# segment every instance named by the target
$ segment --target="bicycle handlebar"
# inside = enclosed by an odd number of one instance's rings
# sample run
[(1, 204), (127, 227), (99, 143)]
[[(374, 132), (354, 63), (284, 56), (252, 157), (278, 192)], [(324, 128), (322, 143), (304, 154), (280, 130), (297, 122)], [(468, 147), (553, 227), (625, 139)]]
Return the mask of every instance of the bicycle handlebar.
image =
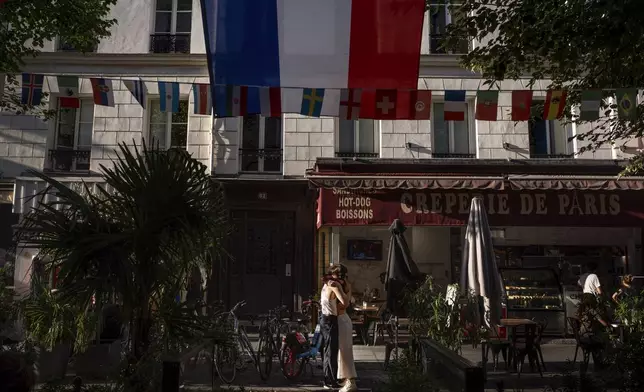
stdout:
[(238, 309), (246, 305), (246, 301), (243, 300), (239, 302), (230, 310), (230, 313), (234, 314)]

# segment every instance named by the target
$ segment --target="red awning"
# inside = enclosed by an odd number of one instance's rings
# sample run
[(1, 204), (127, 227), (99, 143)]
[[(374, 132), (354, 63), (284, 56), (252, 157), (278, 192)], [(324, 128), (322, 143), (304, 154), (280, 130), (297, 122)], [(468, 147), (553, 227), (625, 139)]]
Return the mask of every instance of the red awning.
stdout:
[(469, 190), (588, 190), (644, 190), (644, 177), (577, 176), (518, 176), (495, 177), (463, 176), (428, 176), (408, 174), (366, 175), (347, 175), (343, 173), (311, 173), (307, 175), (312, 187), (332, 189), (424, 189)]

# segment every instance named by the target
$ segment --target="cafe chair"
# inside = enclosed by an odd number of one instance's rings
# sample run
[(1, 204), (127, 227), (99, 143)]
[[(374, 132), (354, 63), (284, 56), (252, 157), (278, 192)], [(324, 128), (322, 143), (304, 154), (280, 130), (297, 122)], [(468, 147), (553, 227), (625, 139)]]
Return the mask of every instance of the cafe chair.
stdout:
[(493, 335), (485, 340), (486, 349), (485, 356), (485, 361), (486, 363), (490, 352), (492, 353), (493, 371), (497, 371), (499, 360), (499, 355), (502, 355), (503, 359), (505, 363), (505, 370), (509, 370), (508, 369), (511, 363), (512, 356), (510, 351), (511, 349), (511, 343), (509, 339), (503, 338), (498, 335), (498, 328), (490, 328)]
[(531, 366), (534, 364), (539, 372), (540, 376), (543, 377), (543, 373), (535, 343), (537, 336), (537, 324), (532, 325), (524, 325), (522, 328), (524, 333), (517, 333), (513, 334), (512, 339), (513, 363), (516, 367), (518, 379), (519, 377), (520, 379), (526, 357), (527, 357)]
[(582, 351), (582, 363), (580, 369), (584, 373), (588, 367), (593, 347), (586, 342), (582, 341), (580, 334), (581, 326), (581, 321), (574, 317), (567, 317), (566, 319), (573, 333), (576, 342), (575, 353), (572, 364), (575, 366), (579, 350), (580, 348)]
[(541, 361), (541, 365), (544, 371), (546, 371), (546, 367), (545, 362), (543, 356), (541, 345), (543, 339), (543, 335), (548, 325), (548, 320), (545, 318), (542, 319), (534, 320), (533, 321), (537, 322), (537, 335), (536, 339), (534, 343), (538, 355), (538, 359)]

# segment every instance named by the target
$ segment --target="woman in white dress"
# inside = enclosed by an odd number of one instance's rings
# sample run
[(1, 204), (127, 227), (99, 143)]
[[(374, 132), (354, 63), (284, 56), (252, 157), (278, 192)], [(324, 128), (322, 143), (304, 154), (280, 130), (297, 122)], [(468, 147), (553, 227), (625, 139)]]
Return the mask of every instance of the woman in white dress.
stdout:
[[(356, 379), (357, 375), (355, 367), (353, 352), (353, 325), (351, 320), (346, 312), (346, 308), (350, 305), (350, 301), (346, 301), (346, 304), (338, 303), (337, 307), (338, 317), (338, 332), (339, 344), (338, 367), (337, 379), (344, 383), (341, 392), (350, 392), (357, 391)], [(339, 278), (338, 287), (346, 297), (351, 298), (351, 286), (347, 279), (347, 270), (345, 266), (339, 264), (337, 274)]]

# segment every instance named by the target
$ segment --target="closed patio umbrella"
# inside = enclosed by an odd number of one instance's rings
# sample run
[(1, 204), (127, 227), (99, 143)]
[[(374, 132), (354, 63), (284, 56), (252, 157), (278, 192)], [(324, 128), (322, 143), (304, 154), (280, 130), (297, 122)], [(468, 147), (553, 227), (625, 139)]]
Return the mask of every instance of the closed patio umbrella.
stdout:
[(463, 293), (471, 293), (482, 298), (484, 313), (482, 319), (479, 315), (478, 320), (470, 320), (480, 325), (482, 324), (490, 328), (500, 324), (502, 287), (500, 277), (496, 263), (488, 220), (484, 205), (480, 198), (476, 197), (471, 200), (470, 212), (466, 232), (462, 257), (461, 278), (461, 289)]
[(404, 309), (401, 302), (404, 289), (411, 283), (417, 282), (421, 277), (418, 267), (412, 259), (410, 250), (404, 235), (406, 228), (400, 220), (396, 219), (389, 228), (391, 234), (385, 279), (386, 301), (387, 310), (393, 315), (397, 317), (404, 317)]

